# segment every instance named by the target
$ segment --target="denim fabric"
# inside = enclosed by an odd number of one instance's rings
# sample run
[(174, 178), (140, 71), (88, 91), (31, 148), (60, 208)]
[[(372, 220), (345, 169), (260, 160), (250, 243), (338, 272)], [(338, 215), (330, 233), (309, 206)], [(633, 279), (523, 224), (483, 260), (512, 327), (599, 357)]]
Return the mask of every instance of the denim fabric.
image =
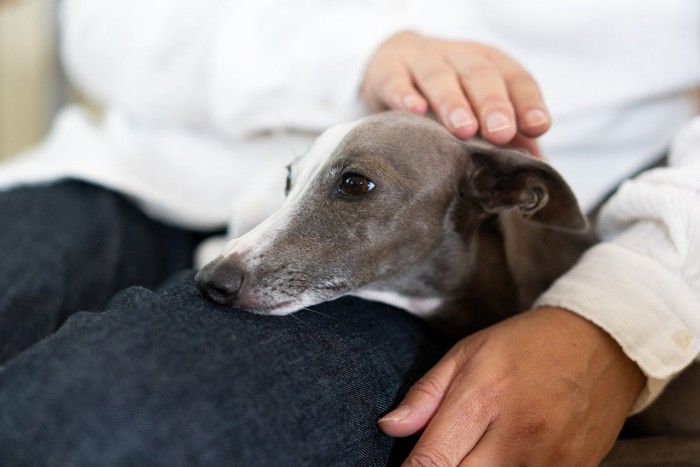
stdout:
[(39, 188), (26, 188), (0, 193), (0, 364), (56, 329), (74, 311), (101, 308), (115, 292), (129, 285), (154, 286), (174, 272), (190, 265), (192, 252), (201, 235), (190, 233), (151, 221), (124, 198), (101, 188), (81, 182), (68, 181)]
[[(204, 299), (194, 287), (192, 271), (177, 274), (155, 291), (142, 287), (129, 287), (113, 297), (101, 312), (75, 312), (56, 332), (7, 362), (0, 372), (0, 466), (174, 466), (209, 465), (213, 466), (380, 465), (399, 463), (414, 440), (397, 441), (380, 433), (375, 421), (398, 401), (409, 385), (435, 363), (450, 343), (419, 320), (389, 306), (348, 297), (285, 317), (265, 317), (225, 308)], [(35, 280), (17, 283), (0, 263), (4, 287), (44, 290), (18, 309), (37, 314), (32, 323), (67, 314), (80, 302), (96, 309), (110, 289), (128, 280), (156, 279), (166, 269), (159, 261), (175, 252), (151, 241), (151, 235), (138, 236), (136, 249), (119, 249), (126, 231), (152, 230), (153, 222), (110, 199), (113, 195), (81, 185), (70, 184), (62, 189), (66, 200), (34, 199), (37, 212), (53, 211), (54, 248), (35, 247), (43, 253), (24, 259)], [(50, 225), (39, 214), (23, 225), (31, 240), (22, 240), (29, 250), (43, 238), (38, 226)], [(121, 271), (107, 286), (93, 277)], [(60, 213), (67, 209), (73, 219), (89, 212), (78, 227)], [(9, 323), (21, 330), (25, 321), (14, 318)], [(15, 263), (15, 274), (33, 277)], [(35, 262), (46, 257), (52, 260), (43, 268)], [(0, 194), (0, 211), (9, 209)], [(55, 270), (67, 257), (72, 263)], [(105, 217), (122, 216), (122, 221), (101, 219)], [(145, 266), (141, 257), (156, 258)], [(123, 273), (133, 269), (136, 277)], [(22, 236), (19, 227), (13, 237)]]

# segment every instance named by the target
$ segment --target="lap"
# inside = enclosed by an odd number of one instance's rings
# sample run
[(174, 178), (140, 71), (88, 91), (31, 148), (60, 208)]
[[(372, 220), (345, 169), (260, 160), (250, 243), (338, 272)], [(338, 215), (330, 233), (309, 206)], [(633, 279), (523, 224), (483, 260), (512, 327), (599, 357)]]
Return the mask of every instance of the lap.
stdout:
[(46, 186), (22, 188), (0, 193), (0, 287), (3, 292), (0, 296), (0, 364), (55, 330), (70, 313), (79, 310), (99, 309), (118, 290), (129, 285), (139, 284), (153, 286), (175, 271), (188, 267), (197, 237), (192, 233), (160, 224), (148, 218), (127, 200), (117, 194), (96, 186), (76, 181), (66, 181)]
[(413, 317), (387, 306), (347, 297), (288, 317), (264, 317), (224, 308), (203, 299), (192, 284), (193, 273), (185, 273), (157, 292), (130, 287), (112, 300), (103, 313), (77, 313), (54, 335), (17, 357), (0, 372), (0, 451), (15, 456), (18, 464), (93, 465), (381, 465), (401, 458), (403, 447), (379, 431), (375, 421), (395, 404), (402, 393), (440, 357), (450, 343)]

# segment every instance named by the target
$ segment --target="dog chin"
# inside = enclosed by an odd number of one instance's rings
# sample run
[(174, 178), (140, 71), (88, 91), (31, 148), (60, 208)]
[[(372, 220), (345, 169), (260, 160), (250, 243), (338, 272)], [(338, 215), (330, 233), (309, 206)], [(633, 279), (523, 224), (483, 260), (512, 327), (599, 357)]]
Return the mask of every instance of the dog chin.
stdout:
[(290, 301), (273, 304), (251, 303), (238, 303), (233, 307), (243, 311), (259, 315), (272, 316), (283, 316), (292, 313), (300, 308), (292, 305)]
[(237, 303), (236, 308), (256, 314), (270, 316), (285, 316), (318, 304), (330, 301), (345, 294), (332, 294), (332, 297), (327, 294), (310, 294), (307, 292), (300, 297), (294, 300), (290, 300), (280, 301), (276, 303), (253, 303), (249, 302), (243, 303)]
[(277, 303), (266, 304), (258, 303), (253, 304), (251, 303), (243, 303), (237, 304), (236, 308), (255, 314), (269, 316), (283, 316), (291, 314), (303, 308), (308, 305), (300, 304), (298, 300), (292, 301), (284, 301)]

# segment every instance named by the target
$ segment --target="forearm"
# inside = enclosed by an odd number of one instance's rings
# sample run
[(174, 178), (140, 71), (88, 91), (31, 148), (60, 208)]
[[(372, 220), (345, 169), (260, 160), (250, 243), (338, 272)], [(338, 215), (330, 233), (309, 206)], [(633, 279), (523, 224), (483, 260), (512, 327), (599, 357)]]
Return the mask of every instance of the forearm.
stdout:
[(669, 380), (693, 361), (700, 351), (700, 233), (700, 122), (696, 119), (677, 139), (671, 153), (671, 167), (648, 172), (637, 179), (626, 183), (612, 199), (601, 214), (601, 232), (607, 241), (588, 252), (579, 263), (538, 300), (537, 305), (557, 306), (571, 310), (589, 319), (610, 333), (618, 342), (629, 358), (636, 362), (648, 378), (646, 389), (636, 404), (637, 411), (653, 401)]

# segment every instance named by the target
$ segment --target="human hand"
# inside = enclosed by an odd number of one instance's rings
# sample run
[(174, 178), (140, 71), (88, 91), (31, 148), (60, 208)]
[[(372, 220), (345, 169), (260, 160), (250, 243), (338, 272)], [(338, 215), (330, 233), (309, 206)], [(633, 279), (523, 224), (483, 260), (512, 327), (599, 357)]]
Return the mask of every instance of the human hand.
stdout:
[(533, 138), (540, 136), (550, 127), (551, 120), (536, 82), (520, 65), (498, 50), (480, 43), (452, 41), (424, 37), (411, 32), (402, 32), (393, 36), (381, 45), (369, 62), (361, 89), (361, 95), (371, 111), (402, 109), (424, 115), (430, 108), (437, 118), (458, 138), (467, 139), (479, 133), (485, 139), (495, 144), (524, 147), (537, 156), (541, 156)]
[(411, 388), (398, 408), (379, 421), (380, 427), (387, 435), (401, 437), (425, 430), (404, 465), (469, 466), (560, 465), (598, 465), (612, 446), (644, 383), (644, 376), (636, 364), (629, 360), (615, 341), (601, 329), (575, 314), (558, 308), (541, 308), (518, 315), (465, 338), (449, 351), (438, 364)]

